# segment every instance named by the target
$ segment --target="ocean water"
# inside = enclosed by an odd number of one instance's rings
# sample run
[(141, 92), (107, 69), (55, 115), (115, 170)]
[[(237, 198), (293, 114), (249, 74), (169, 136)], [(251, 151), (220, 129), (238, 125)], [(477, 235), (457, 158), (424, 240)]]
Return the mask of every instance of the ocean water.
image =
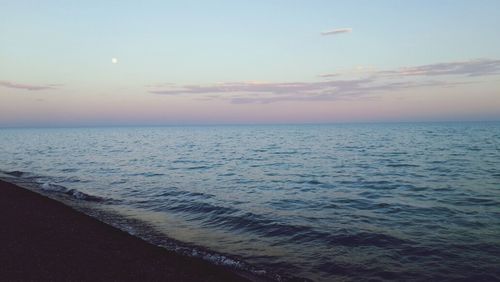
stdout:
[(41, 192), (67, 197), (68, 201), (85, 202), (88, 207), (111, 214), (108, 220), (128, 219), (130, 231), (158, 243), (182, 252), (277, 279), (295, 276), (319, 281), (402, 280), (500, 280), (500, 123), (411, 123), (405, 124), (378, 124), (275, 126), (232, 126), (42, 129), (0, 129), (0, 170), (12, 181), (27, 183)]

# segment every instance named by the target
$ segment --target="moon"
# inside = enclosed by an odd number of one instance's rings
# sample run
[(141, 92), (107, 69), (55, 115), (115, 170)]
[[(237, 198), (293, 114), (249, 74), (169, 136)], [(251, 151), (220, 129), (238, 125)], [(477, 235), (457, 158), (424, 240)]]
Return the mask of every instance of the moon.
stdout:
[(112, 57), (111, 62), (114, 64), (118, 63), (118, 59), (117, 58), (113, 58)]

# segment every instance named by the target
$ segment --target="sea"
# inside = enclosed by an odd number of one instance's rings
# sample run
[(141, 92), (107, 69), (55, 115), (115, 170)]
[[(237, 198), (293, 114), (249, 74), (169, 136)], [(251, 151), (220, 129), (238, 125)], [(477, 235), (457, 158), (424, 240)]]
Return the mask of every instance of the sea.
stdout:
[(196, 126), (0, 129), (0, 170), (2, 178), (62, 201), (145, 240), (186, 255), (198, 257), (266, 280), (359, 281), (458, 281), (500, 281), (500, 122), (455, 123), (402, 123), (368, 124)]

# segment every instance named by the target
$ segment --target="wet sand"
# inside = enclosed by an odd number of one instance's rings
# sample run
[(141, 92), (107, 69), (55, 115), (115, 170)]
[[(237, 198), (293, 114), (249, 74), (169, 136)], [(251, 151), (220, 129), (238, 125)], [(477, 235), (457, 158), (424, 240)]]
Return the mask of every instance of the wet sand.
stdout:
[(212, 265), (200, 259), (186, 257), (153, 245), (77, 211), (61, 203), (20, 187), (0, 180), (0, 281), (48, 281), (213, 281), (249, 281), (244, 278), (222, 267)]

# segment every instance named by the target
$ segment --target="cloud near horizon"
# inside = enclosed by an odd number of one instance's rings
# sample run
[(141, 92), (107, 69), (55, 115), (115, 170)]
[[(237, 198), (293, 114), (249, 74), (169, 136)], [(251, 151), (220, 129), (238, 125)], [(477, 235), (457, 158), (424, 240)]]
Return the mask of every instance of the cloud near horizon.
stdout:
[(399, 70), (382, 72), (380, 73), (382, 74), (409, 76), (436, 76), (453, 75), (475, 77), (491, 75), (500, 74), (500, 60), (482, 59), (477, 59), (475, 60), (457, 62), (443, 63), (424, 65), (413, 67), (400, 68)]
[[(367, 77), (354, 79), (337, 79), (341, 74), (334, 73), (319, 75), (328, 80), (308, 82), (230, 82), (201, 85), (192, 84), (179, 86), (173, 85), (166, 87), (164, 83), (148, 91), (151, 93), (161, 95), (191, 95), (220, 94), (216, 96), (208, 97), (203, 100), (224, 99), (236, 104), (251, 103), (270, 103), (282, 101), (327, 101), (365, 97), (373, 97), (391, 91), (402, 90), (423, 87), (451, 87), (474, 82), (456, 82), (445, 80), (433, 80), (425, 79), (426, 77), (455, 76), (475, 77), (500, 74), (500, 60), (480, 59), (461, 62), (441, 63), (388, 70), (371, 72)], [(419, 75), (422, 78), (408, 80)]]
[(32, 91), (36, 91), (52, 89), (56, 89), (63, 85), (60, 84), (51, 84), (41, 85), (25, 84), (17, 83), (9, 81), (1, 81), (0, 79), (0, 86), (8, 88), (26, 90)]
[(335, 35), (345, 33), (350, 33), (352, 32), (352, 28), (338, 28), (340, 29), (335, 29), (323, 32), (321, 32), (321, 35), (326, 36), (331, 35)]
[(364, 79), (336, 80), (312, 82), (270, 83), (240, 82), (224, 83), (213, 85), (202, 86), (196, 85), (187, 85), (177, 89), (159, 90), (151, 90), (150, 93), (166, 95), (204, 94), (225, 93), (230, 95), (224, 96), (220, 95), (216, 96), (208, 97), (202, 100), (224, 99), (229, 101), (234, 104), (261, 103), (265, 104), (283, 101), (321, 101), (344, 100), (362, 97), (368, 97), (375, 93), (399, 90), (411, 88), (434, 86), (453, 86), (459, 84), (450, 82), (436, 81), (429, 81), (413, 82), (409, 81), (391, 82), (380, 82), (373, 78), (362, 78)]
[[(500, 60), (486, 59), (474, 59), (474, 60), (455, 62), (441, 63), (422, 65), (418, 66), (404, 67), (393, 70), (385, 70), (375, 71), (374, 68), (370, 68), (371, 74), (377, 76), (393, 77), (430, 76), (449, 76), (453, 75), (458, 76), (474, 77), (485, 76), (500, 74)], [(318, 75), (321, 77), (327, 78), (341, 75), (342, 73), (335, 72), (337, 73), (329, 73)]]

